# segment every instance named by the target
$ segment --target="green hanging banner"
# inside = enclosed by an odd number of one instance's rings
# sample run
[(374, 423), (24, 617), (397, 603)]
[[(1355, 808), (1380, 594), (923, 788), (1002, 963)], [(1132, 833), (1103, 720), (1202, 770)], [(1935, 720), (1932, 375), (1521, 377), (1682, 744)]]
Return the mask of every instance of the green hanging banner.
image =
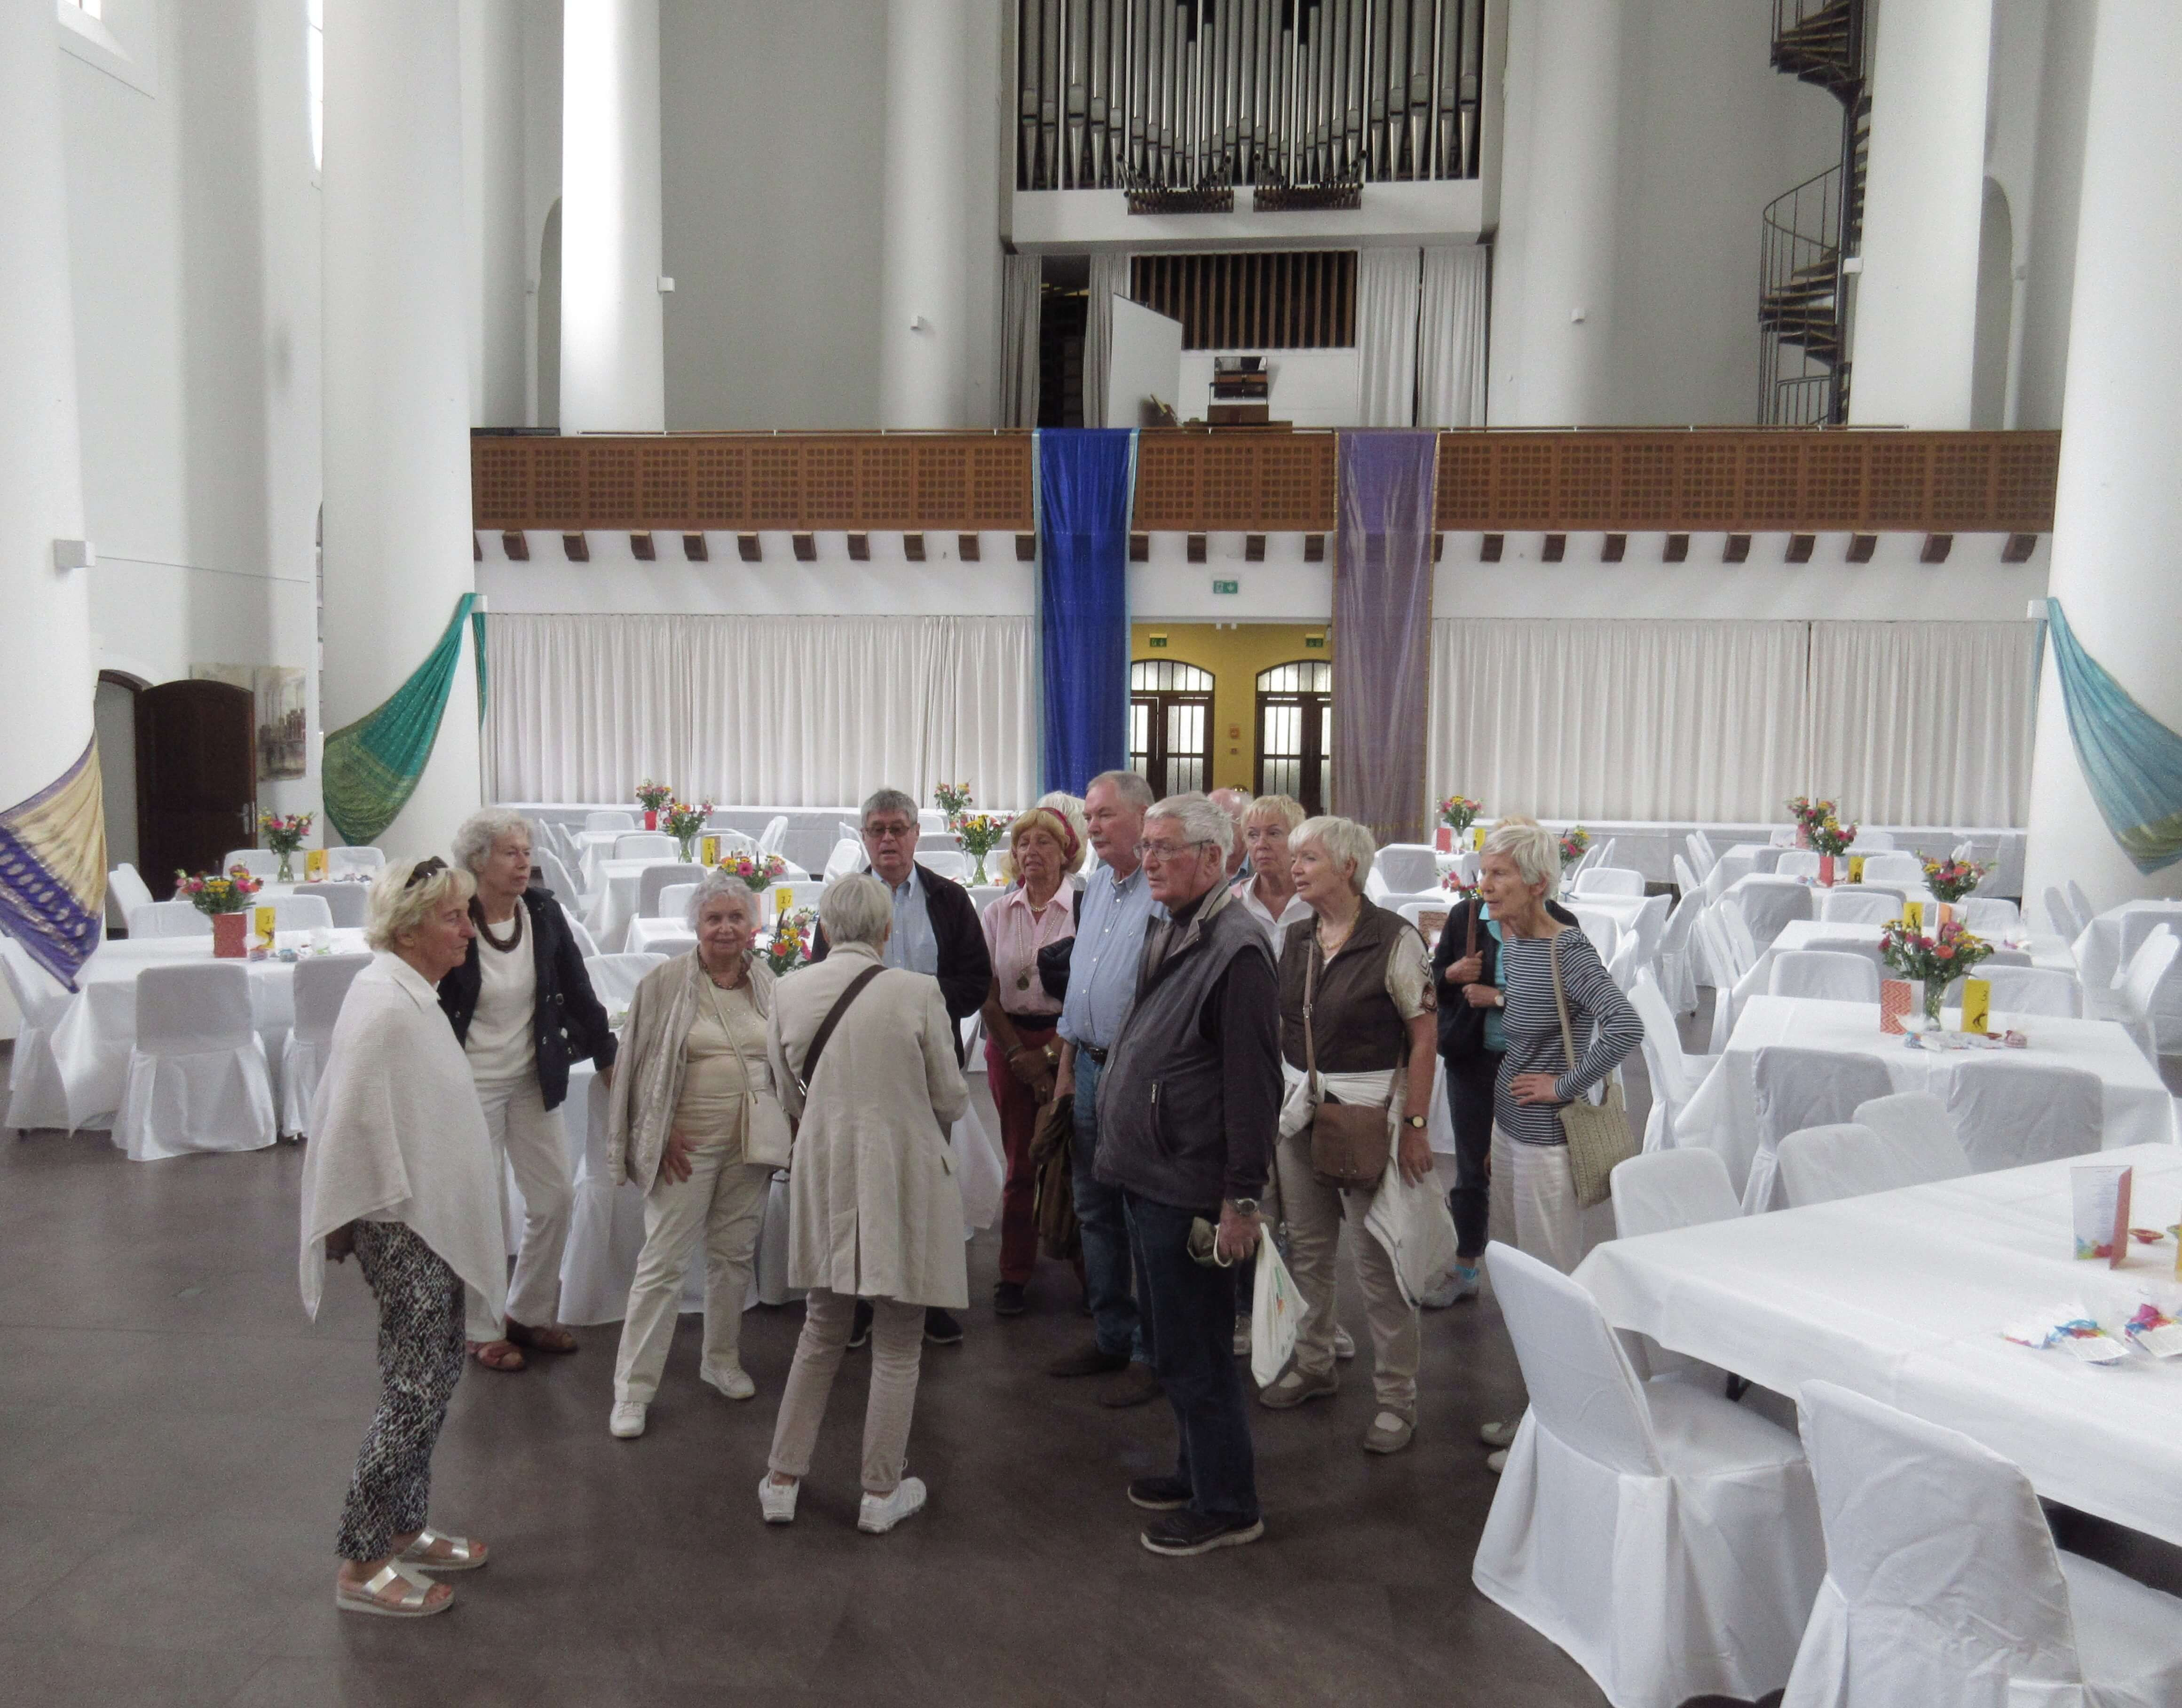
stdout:
[(373, 843), (409, 800), (433, 750), (459, 659), (467, 618), (471, 619), (481, 722), (486, 687), (482, 613), (472, 613), (478, 596), (471, 592), (461, 597), (453, 619), (426, 660), (395, 694), (365, 717), (326, 735), (322, 769), (322, 790), (327, 818), (348, 845)]

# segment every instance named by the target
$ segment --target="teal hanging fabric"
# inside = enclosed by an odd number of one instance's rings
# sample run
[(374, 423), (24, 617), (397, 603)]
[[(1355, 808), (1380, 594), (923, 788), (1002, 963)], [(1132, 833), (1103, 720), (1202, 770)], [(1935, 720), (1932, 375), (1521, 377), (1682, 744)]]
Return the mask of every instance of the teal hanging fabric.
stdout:
[(2182, 737), (2152, 717), (2076, 641), (2057, 598), (2046, 600), (2051, 643), (2075, 751), (2091, 794), (2116, 840), (2140, 872), (2149, 874), (2182, 859)]
[(487, 701), (486, 614), (483, 609), (474, 609), (471, 614), (471, 624), (479, 725), (483, 726), (486, 718)]
[[(348, 845), (370, 844), (392, 822), (413, 792), (435, 745), (456, 671), (466, 629), (477, 595), (462, 595), (453, 619), (426, 660), (395, 694), (364, 718), (326, 735), (322, 770), (322, 790), (328, 819)], [(482, 714), (485, 668), (480, 626), (474, 630)]]

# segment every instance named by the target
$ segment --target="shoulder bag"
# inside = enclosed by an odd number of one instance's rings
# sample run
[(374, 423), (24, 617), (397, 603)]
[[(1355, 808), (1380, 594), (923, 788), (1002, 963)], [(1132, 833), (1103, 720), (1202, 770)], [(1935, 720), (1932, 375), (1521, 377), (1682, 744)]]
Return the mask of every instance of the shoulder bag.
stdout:
[(806, 1102), (822, 1051), (846, 1011), (862, 990), (885, 970), (884, 966), (872, 966), (856, 975), (838, 997), (822, 1021), (806, 1052), (801, 1071), (797, 1076), (798, 1090)]
[(1325, 1102), (1315, 1063), (1313, 1024), (1315, 980), (1321, 954), (1315, 935), (1310, 946), (1304, 1006), (1309, 1101), (1312, 1106), (1310, 1149), (1313, 1173), (1322, 1184), (1337, 1188), (1376, 1190), (1385, 1171), (1393, 1147), (1388, 1120), (1391, 1101), (1379, 1104), (1345, 1104)]
[[(1612, 1168), (1636, 1153), (1618, 1081), (1609, 1073), (1602, 1102), (1594, 1105), (1581, 1096), (1557, 1111), (1567, 1142), (1572, 1180), (1579, 1206), (1587, 1209), (1608, 1198)], [(1571, 1073), (1577, 1061), (1558, 959), (1559, 931), (1548, 938), (1549, 966), (1565, 1056)]]
[(745, 1085), (745, 1126), (742, 1161), (748, 1165), (781, 1169), (791, 1165), (793, 1135), (785, 1112), (768, 1082), (762, 1090), (750, 1074), (749, 1066), (740, 1050), (733, 1047), (733, 1034), (720, 1007), (719, 990), (701, 968), (698, 977), (703, 978), (709, 1001), (723, 1034), (728, 1036)]

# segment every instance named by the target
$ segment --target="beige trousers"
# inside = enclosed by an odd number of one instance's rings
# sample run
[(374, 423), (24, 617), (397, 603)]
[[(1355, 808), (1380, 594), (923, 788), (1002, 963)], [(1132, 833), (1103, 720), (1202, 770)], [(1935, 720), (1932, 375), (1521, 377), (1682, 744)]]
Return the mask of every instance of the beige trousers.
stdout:
[(1326, 1374), (1333, 1367), (1338, 1245), (1344, 1223), (1365, 1305), (1374, 1355), (1374, 1384), (1379, 1406), (1415, 1422), (1420, 1348), (1419, 1312), (1403, 1296), (1391, 1257), (1365, 1225), (1373, 1199), (1370, 1191), (1345, 1192), (1319, 1182), (1312, 1169), (1308, 1128), (1279, 1140), (1279, 1188), (1289, 1242), (1288, 1265), (1308, 1309), (1299, 1332), (1295, 1356), (1298, 1368), (1315, 1375)]
[[(495, 1189), (506, 1205), (503, 1171), (511, 1171), (523, 1201), (523, 1225), (507, 1301), (507, 1316), (526, 1327), (546, 1327), (557, 1320), (562, 1264), (573, 1215), (573, 1190), (563, 1123), (560, 1110), (546, 1111), (534, 1073), (518, 1081), (476, 1088), (493, 1149)], [(487, 1343), (501, 1339), (505, 1329), (486, 1312), (482, 1295), (465, 1288), (466, 1338)]]
[(1577, 1203), (1566, 1145), (1542, 1145), (1513, 1141), (1496, 1124), (1493, 1131), (1489, 1197), (1489, 1238), (1509, 1245), (1567, 1274), (1574, 1271), (1589, 1250), (1585, 1213)]
[[(871, 1341), (872, 1360), (862, 1450), (862, 1487), (867, 1493), (887, 1494), (900, 1482), (920, 1370), (926, 1307), (886, 1298), (871, 1300), (874, 1315)], [(781, 1404), (768, 1465), (773, 1473), (799, 1478), (807, 1474), (818, 1431), (849, 1336), (857, 1300), (854, 1295), (815, 1288), (806, 1295), (805, 1322)]]
[(689, 1178), (676, 1183), (662, 1169), (645, 1201), (645, 1241), (640, 1251), (624, 1317), (615, 1373), (616, 1400), (649, 1404), (656, 1393), (674, 1332), (691, 1246), (701, 1230), (706, 1257), (704, 1334), (700, 1374), (713, 1380), (738, 1367), (739, 1328), (762, 1225), (772, 1167), (743, 1163), (739, 1139), (694, 1150)]

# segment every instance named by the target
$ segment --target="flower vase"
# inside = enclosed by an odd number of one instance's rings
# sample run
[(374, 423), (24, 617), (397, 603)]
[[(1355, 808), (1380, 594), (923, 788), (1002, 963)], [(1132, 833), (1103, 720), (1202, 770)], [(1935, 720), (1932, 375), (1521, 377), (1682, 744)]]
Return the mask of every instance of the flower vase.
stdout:
[(1821, 854), (1819, 862), (1818, 883), (1823, 887), (1832, 887), (1835, 884), (1836, 869), (1836, 857), (1830, 854)]
[(989, 881), (987, 875), (985, 863), (986, 855), (982, 852), (975, 856), (970, 882), (972, 886), (987, 886)]
[(213, 951), (215, 958), (246, 958), (248, 915), (242, 912), (213, 913), (210, 916), (213, 930)]
[(1927, 1030), (1936, 1031), (1941, 1029), (1941, 1016), (1945, 995), (1951, 980), (1942, 978), (1925, 979), (1923, 983), (1923, 1012)]
[(694, 863), (695, 836), (677, 838), (678, 852), (680, 862), (684, 864)]
[(1455, 833), (1454, 827), (1443, 823), (1435, 830), (1435, 851), (1444, 853), (1453, 851), (1453, 844)]
[(279, 853), (279, 861), (275, 881), (283, 884), (291, 884), (295, 881), (291, 862), (293, 850), (280, 850)]
[(1811, 846), (1809, 825), (1799, 822), (1795, 831), (1794, 846), (1799, 849), (1808, 849)]
[(656, 831), (658, 825), (658, 814), (656, 809), (646, 809), (644, 813), (644, 829), (649, 832)]

